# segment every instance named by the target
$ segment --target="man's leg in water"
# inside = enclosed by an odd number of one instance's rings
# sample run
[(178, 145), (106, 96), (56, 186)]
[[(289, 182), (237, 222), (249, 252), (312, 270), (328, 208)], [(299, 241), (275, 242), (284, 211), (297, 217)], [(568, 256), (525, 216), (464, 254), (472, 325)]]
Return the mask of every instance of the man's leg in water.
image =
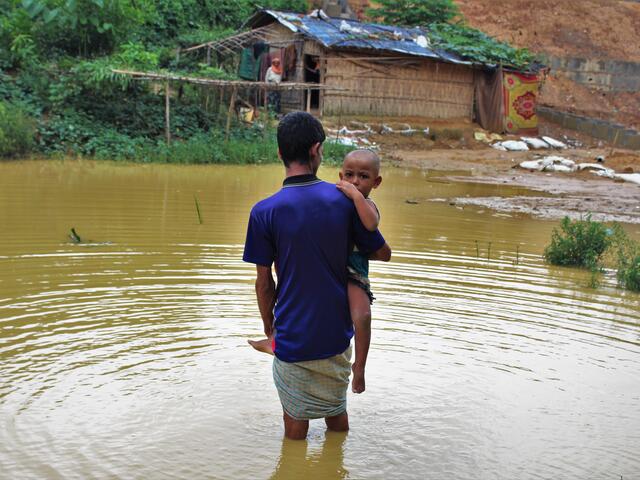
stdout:
[(344, 431), (348, 431), (349, 429), (348, 415), (346, 411), (339, 415), (332, 417), (326, 417), (325, 422), (329, 430), (340, 432)]
[(309, 426), (309, 420), (297, 420), (290, 417), (287, 413), (283, 411), (283, 416), (285, 432), (286, 437), (292, 440), (302, 440), (306, 439), (307, 434)]
[(371, 318), (370, 301), (369, 297), (365, 291), (353, 282), (348, 282), (348, 297), (351, 316), (354, 325), (355, 335), (355, 360), (352, 367), (353, 374), (352, 385), (352, 391), (355, 393), (361, 393), (365, 391), (365, 367), (370, 344), (371, 332)]
[(273, 347), (272, 349), (273, 341), (273, 336), (260, 340), (247, 340), (250, 345), (255, 349), (261, 352), (273, 355)]

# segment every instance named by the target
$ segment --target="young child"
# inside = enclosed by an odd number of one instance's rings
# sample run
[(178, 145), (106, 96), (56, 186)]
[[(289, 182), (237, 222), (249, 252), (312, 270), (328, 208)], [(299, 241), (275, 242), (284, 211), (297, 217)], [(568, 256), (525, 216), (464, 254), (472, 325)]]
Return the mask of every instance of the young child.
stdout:
[[(348, 256), (348, 295), (350, 311), (355, 331), (355, 360), (352, 367), (353, 374), (352, 389), (353, 393), (362, 393), (365, 389), (365, 366), (369, 348), (371, 332), (371, 313), (370, 306), (374, 298), (371, 292), (368, 276), (368, 256), (359, 252), (354, 246), (354, 251)], [(369, 197), (370, 192), (381, 184), (382, 178), (379, 174), (380, 168), (380, 159), (372, 150), (360, 149), (351, 152), (345, 156), (342, 168), (339, 173), (340, 181), (336, 184), (337, 188), (353, 201), (358, 214), (363, 225), (368, 231), (375, 231), (378, 227), (380, 215), (375, 203)], [(272, 338), (262, 340), (254, 341), (248, 341), (255, 349), (273, 355)]]
[[(370, 289), (370, 283), (368, 278), (369, 262), (368, 256), (359, 252), (354, 246), (354, 251), (348, 256), (348, 292), (349, 306), (355, 332), (355, 360), (352, 367), (353, 374), (352, 389), (353, 393), (362, 393), (365, 389), (365, 366), (369, 348), (371, 333), (371, 313), (370, 306), (374, 299)], [(380, 214), (375, 204), (369, 197), (370, 192), (381, 184), (382, 178), (379, 174), (380, 168), (380, 158), (371, 150), (362, 149), (350, 152), (344, 159), (337, 188), (353, 201), (361, 221), (365, 228), (370, 231), (375, 231), (378, 227), (380, 219)]]

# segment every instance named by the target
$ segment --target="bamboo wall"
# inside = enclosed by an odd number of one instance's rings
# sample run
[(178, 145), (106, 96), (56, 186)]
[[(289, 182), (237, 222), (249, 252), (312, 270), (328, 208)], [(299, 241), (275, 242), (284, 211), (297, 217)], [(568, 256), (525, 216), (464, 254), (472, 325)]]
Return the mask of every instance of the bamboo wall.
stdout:
[[(473, 118), (474, 72), (470, 67), (443, 63), (432, 60), (401, 57), (396, 60), (372, 61), (373, 55), (328, 52), (324, 82), (328, 86), (346, 89), (346, 91), (328, 91), (324, 93), (323, 115), (356, 114), (378, 116), (418, 116), (436, 119), (457, 118)], [(380, 53), (380, 57), (390, 58), (389, 54)]]

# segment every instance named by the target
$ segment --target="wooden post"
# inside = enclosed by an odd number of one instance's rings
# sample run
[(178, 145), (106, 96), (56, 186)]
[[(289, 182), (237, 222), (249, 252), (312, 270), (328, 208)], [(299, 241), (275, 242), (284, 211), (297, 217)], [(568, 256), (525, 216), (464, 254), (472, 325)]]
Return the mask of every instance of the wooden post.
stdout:
[(211, 46), (208, 46), (207, 51), (207, 66), (211, 66)]
[(225, 140), (228, 141), (229, 137), (230, 128), (231, 124), (231, 120), (235, 104), (236, 97), (237, 93), (237, 88), (238, 87), (234, 86), (232, 91), (227, 118), (225, 133)]
[(306, 112), (310, 112), (311, 110), (311, 89), (307, 89), (306, 91), (307, 95), (306, 104)]
[(170, 85), (169, 81), (165, 81), (165, 128), (166, 140), (168, 146), (171, 142), (170, 123)]

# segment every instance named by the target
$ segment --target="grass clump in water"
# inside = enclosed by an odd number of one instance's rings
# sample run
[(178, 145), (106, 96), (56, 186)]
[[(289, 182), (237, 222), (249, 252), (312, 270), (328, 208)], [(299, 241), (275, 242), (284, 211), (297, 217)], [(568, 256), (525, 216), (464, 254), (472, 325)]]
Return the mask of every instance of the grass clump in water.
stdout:
[(591, 216), (587, 215), (585, 219), (571, 221), (567, 216), (561, 222), (560, 229), (554, 228), (551, 239), (551, 243), (545, 248), (544, 257), (550, 264), (564, 266), (575, 266), (593, 270), (599, 268), (601, 258), (611, 243), (611, 231), (603, 223), (591, 220)]
[(619, 224), (614, 224), (608, 228), (604, 223), (595, 221), (589, 215), (584, 219), (572, 221), (566, 216), (562, 221), (559, 229), (554, 229), (550, 244), (545, 248), (544, 257), (549, 263), (562, 266), (575, 266), (591, 270), (589, 286), (593, 288), (598, 287), (600, 275), (606, 267), (615, 268), (618, 285), (628, 290), (640, 292), (640, 243), (630, 238)]

